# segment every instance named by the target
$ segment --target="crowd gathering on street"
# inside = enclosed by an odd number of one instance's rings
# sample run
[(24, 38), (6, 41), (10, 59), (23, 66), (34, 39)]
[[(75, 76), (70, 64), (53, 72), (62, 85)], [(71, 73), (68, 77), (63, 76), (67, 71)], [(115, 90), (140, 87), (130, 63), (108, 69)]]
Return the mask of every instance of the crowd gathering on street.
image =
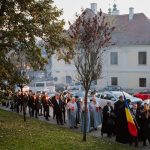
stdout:
[[(44, 116), (47, 121), (49, 121), (50, 113), (50, 109), (54, 110), (53, 111), (53, 119), (56, 119), (57, 125), (62, 125), (67, 124), (69, 128), (73, 129), (80, 128), (83, 133), (84, 127), (84, 120), (85, 112), (86, 110), (86, 132), (92, 132), (92, 130), (97, 130), (100, 125), (101, 129), (101, 136), (107, 135), (110, 138), (116, 136), (116, 141), (121, 143), (133, 145), (138, 147), (139, 143), (141, 143), (145, 146), (150, 145), (150, 109), (149, 105), (145, 103), (144, 106), (141, 106), (140, 103), (134, 104), (130, 109), (133, 118), (138, 132), (138, 136), (133, 136), (129, 133), (127, 121), (125, 112), (124, 97), (122, 96), (119, 97), (117, 102), (112, 107), (111, 102), (107, 102), (107, 105), (102, 108), (98, 102), (96, 96), (93, 94), (90, 100), (88, 98), (87, 107), (85, 110), (85, 106), (83, 99), (82, 101), (78, 96), (74, 96), (69, 92), (60, 93), (56, 93), (50, 97), (45, 92), (41, 93), (33, 93), (32, 91), (26, 92), (20, 92), (20, 91), (13, 94), (9, 94), (9, 103), (5, 105), (13, 111), (19, 113), (24, 111), (30, 115), (28, 116), (37, 118), (40, 116)], [(128, 103), (130, 107), (130, 102), (128, 99)]]

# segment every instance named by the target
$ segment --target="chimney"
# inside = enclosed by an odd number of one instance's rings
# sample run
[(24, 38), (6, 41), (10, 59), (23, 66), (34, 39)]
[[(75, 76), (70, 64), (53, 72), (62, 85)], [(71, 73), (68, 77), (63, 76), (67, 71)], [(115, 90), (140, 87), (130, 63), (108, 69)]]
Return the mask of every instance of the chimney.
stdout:
[(97, 14), (97, 3), (91, 3), (91, 10), (95, 13), (93, 14)]
[(129, 20), (133, 20), (134, 13), (134, 9), (135, 8), (131, 7), (129, 9)]

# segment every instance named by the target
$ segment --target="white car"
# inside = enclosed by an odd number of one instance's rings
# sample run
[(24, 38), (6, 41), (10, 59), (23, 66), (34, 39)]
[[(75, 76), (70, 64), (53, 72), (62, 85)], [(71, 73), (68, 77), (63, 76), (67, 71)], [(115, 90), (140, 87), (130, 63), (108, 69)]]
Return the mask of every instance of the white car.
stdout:
[(142, 99), (134, 97), (131, 95), (123, 91), (106, 91), (104, 92), (98, 93), (96, 96), (99, 103), (102, 108), (106, 105), (108, 101), (111, 102), (111, 103), (114, 108), (114, 104), (117, 100), (118, 101), (119, 96), (121, 96), (121, 95), (126, 97), (127, 101), (129, 99), (131, 102), (131, 104), (138, 103), (138, 102), (141, 103), (143, 102)]

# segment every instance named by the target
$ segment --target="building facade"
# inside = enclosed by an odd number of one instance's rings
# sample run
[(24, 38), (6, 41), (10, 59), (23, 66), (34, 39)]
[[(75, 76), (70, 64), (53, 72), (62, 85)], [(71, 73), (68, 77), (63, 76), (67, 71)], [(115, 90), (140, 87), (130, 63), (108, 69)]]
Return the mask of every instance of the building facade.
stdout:
[[(114, 9), (113, 7), (112, 12), (110, 8), (109, 9), (108, 15), (112, 15), (115, 19), (116, 24), (117, 28), (112, 35), (112, 40), (113, 46), (107, 48), (104, 54), (103, 59), (103, 64), (102, 79), (98, 80), (95, 86), (96, 89), (102, 89), (109, 85), (117, 85), (131, 92), (135, 90), (139, 90), (147, 88), (150, 88), (150, 22), (148, 18), (142, 13), (134, 14), (134, 8), (129, 8), (129, 14), (120, 15), (116, 5), (113, 5)], [(68, 85), (77, 82), (77, 72), (73, 62), (69, 64), (61, 60), (59, 62), (54, 54), (51, 59), (51, 67), (47, 68), (47, 72), (50, 72), (53, 79), (56, 84), (60, 83)], [(91, 17), (97, 13), (96, 8), (97, 8), (96, 4), (92, 4), (90, 9), (85, 9), (86, 14)]]
[(107, 50), (107, 51), (104, 55), (104, 60), (102, 80), (99, 80), (99, 83), (100, 87), (104, 87), (110, 85), (118, 85), (127, 90), (131, 91), (144, 89), (150, 87), (150, 46), (148, 45), (129, 45), (127, 46), (114, 46)]
[[(115, 16), (116, 22), (116, 26), (118, 26), (120, 30), (115, 31), (112, 36), (112, 41), (115, 45), (110, 47), (105, 51), (103, 58), (103, 64), (102, 79), (98, 80), (98, 84), (96, 86), (97, 89), (102, 89), (108, 85), (118, 85), (127, 90), (135, 90), (139, 89), (140, 90), (146, 88), (150, 88), (150, 22), (148, 18), (142, 13), (134, 14), (134, 8), (129, 8), (129, 14), (119, 15), (119, 11), (114, 4), (114, 7), (111, 13), (109, 8), (109, 14)], [(58, 82), (66, 82), (67, 75), (72, 78), (72, 82), (75, 81), (76, 70), (73, 64), (66, 64), (61, 61), (60, 63), (54, 59), (53, 68), (54, 68), (53, 73), (59, 78)], [(96, 12), (92, 4), (91, 10), (87, 9), (85, 11), (91, 16)]]

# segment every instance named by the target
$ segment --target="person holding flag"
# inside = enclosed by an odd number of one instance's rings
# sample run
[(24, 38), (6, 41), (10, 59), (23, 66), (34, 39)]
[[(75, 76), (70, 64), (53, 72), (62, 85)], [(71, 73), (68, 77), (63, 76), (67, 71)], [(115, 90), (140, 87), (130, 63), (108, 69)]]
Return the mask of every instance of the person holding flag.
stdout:
[(128, 101), (123, 93), (124, 97), (125, 109), (125, 111), (127, 122), (128, 129), (130, 137), (129, 140), (130, 144), (132, 145), (133, 142), (135, 142), (135, 146), (138, 147), (138, 128), (137, 130), (138, 126), (138, 125), (135, 118), (134, 113), (137, 113), (135, 111), (137, 110), (134, 108), (136, 105), (133, 107), (133, 113), (131, 113), (129, 106)]
[(124, 144), (128, 143), (129, 141), (130, 134), (129, 133), (127, 120), (126, 115), (125, 108), (126, 106), (124, 101), (124, 97), (122, 95), (118, 97), (120, 98), (119, 99), (114, 105), (114, 112), (116, 116), (116, 141)]
[(141, 128), (140, 130), (141, 125), (140, 127), (141, 123), (140, 124), (141, 120), (141, 110), (138, 109), (138, 107), (137, 103), (134, 103), (131, 109), (130, 108), (131, 112), (131, 113), (133, 117), (135, 124), (137, 128), (138, 134), (138, 136), (134, 137), (135, 136), (131, 136), (131, 140), (130, 143), (131, 145), (134, 141), (136, 147), (138, 147), (138, 141), (140, 141), (141, 135)]

